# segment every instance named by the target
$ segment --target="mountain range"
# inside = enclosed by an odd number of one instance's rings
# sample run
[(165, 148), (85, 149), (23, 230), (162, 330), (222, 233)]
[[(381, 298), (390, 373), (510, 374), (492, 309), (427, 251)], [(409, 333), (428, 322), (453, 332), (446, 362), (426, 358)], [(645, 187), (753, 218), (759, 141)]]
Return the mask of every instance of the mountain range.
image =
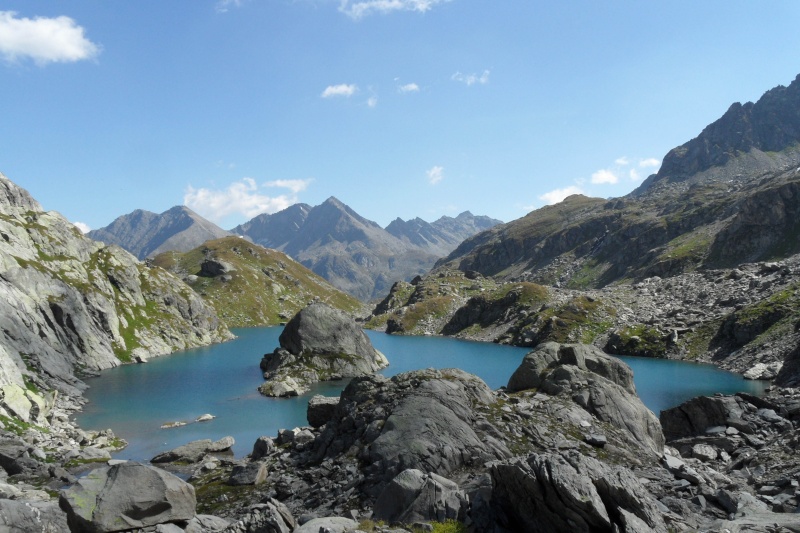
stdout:
[(441, 334), (528, 346), (547, 341), (594, 343), (610, 353), (655, 356), (708, 361), (753, 376), (770, 375), (783, 384), (800, 383), (800, 236), (800, 75), (789, 86), (770, 89), (756, 103), (736, 104), (695, 138), (669, 151), (659, 171), (646, 179), (640, 187), (625, 197), (605, 199), (576, 195), (466, 239), (419, 281), (397, 284), (374, 311), (370, 324), (396, 333)]
[(732, 267), (739, 263), (781, 258), (799, 252), (800, 178), (800, 76), (787, 87), (777, 87), (765, 93), (756, 103), (735, 104), (719, 119), (705, 128), (697, 137), (670, 151), (664, 158), (662, 168), (628, 196), (610, 200), (573, 195), (561, 203), (531, 212), (522, 218), (467, 239), (437, 265), (471, 270), (508, 280), (519, 279), (574, 288), (598, 288), (625, 280), (639, 280), (654, 276), (669, 276), (705, 268)]
[(186, 207), (175, 207), (159, 215), (140, 210), (119, 217), (107, 227), (91, 231), (89, 237), (111, 244), (117, 244), (141, 258), (152, 257), (164, 251), (187, 252), (207, 241), (233, 234), (242, 236), (256, 244), (284, 252), (338, 288), (364, 301), (383, 296), (395, 281), (411, 279), (428, 271), (437, 260), (451, 251), (466, 238), (500, 223), (494, 219), (465, 212), (454, 218), (445, 216), (431, 223), (418, 218), (408, 221), (396, 219), (384, 229), (374, 222), (366, 219), (332, 196), (320, 205), (295, 204), (275, 214), (262, 214), (228, 232), (201, 217)]

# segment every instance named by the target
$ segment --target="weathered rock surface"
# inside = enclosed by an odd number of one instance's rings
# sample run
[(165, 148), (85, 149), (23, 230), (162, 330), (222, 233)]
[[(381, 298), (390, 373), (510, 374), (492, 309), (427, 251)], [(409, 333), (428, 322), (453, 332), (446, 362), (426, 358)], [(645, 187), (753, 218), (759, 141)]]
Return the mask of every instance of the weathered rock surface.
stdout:
[(526, 458), (518, 458), (493, 464), (490, 469), (493, 485), (491, 502), (503, 526), (512, 531), (551, 532), (573, 531), (577, 532), (610, 531), (617, 527), (619, 531), (644, 533), (649, 531), (666, 532), (667, 528), (655, 499), (628, 469), (610, 466), (576, 452), (567, 452), (561, 454), (531, 455)]
[[(627, 431), (633, 439), (652, 453), (659, 454), (663, 448), (664, 438), (658, 420), (653, 413), (646, 408), (636, 394), (632, 370), (620, 360), (607, 355), (597, 348), (591, 345), (544, 343), (526, 355), (522, 363), (509, 380), (508, 390), (512, 392), (528, 389), (536, 389), (553, 396), (568, 396), (592, 417)], [(599, 444), (603, 440), (590, 434), (589, 438)]]
[(266, 354), (261, 362), (261, 368), (267, 381), (258, 389), (267, 396), (289, 396), (296, 395), (306, 390), (308, 384), (320, 381), (368, 375), (389, 365), (386, 357), (374, 348), (366, 335), (349, 315), (323, 303), (314, 303), (297, 313), (287, 324), (279, 338), (280, 347), (270, 354)]
[(196, 500), (194, 488), (174, 475), (159, 469), (138, 463), (127, 462), (118, 465), (98, 468), (94, 470), (71, 487), (62, 491), (59, 504), (67, 514), (71, 530), (75, 531), (104, 532), (122, 531), (172, 522), (191, 520), (195, 515)]
[(292, 533), (295, 529), (297, 524), (295, 519), (287, 507), (282, 503), (272, 498), (268, 498), (265, 502), (254, 505), (249, 508), (247, 514), (241, 519), (232, 524), (226, 529), (226, 533)]
[(70, 533), (67, 522), (67, 518), (56, 502), (41, 502), (19, 501), (4, 498), (0, 500), (0, 530), (15, 533)]
[(461, 520), (465, 518), (469, 503), (466, 494), (460, 490), (457, 484), (434, 473), (427, 473), (414, 469), (408, 469), (397, 475), (386, 487), (377, 499), (373, 511), (373, 518), (391, 523), (412, 524), (416, 522), (424, 522), (452, 520)]
[(230, 334), (211, 308), (182, 282), (162, 270), (149, 268), (115, 245), (107, 247), (87, 238), (58, 213), (46, 211), (22, 189), (0, 174), (0, 236), (0, 311), (2, 335), (0, 339), (0, 385), (13, 384), (26, 389), (23, 376), (41, 384), (40, 389), (47, 390), (55, 388), (73, 395), (84, 387), (75, 375), (76, 366), (89, 372), (119, 365), (121, 360), (162, 355), (176, 350), (228, 339)]

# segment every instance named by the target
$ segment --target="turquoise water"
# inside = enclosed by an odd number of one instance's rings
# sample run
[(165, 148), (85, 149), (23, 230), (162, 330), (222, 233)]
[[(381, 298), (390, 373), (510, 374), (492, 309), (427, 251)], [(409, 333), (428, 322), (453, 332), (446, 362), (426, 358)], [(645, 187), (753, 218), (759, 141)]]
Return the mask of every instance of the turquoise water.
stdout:
[[(347, 382), (318, 383), (307, 395), (288, 399), (272, 399), (261, 396), (256, 389), (264, 381), (259, 366), (261, 356), (277, 347), (281, 327), (236, 329), (237, 340), (212, 346), (184, 351), (139, 365), (129, 365), (104, 371), (99, 378), (88, 380), (90, 387), (86, 394), (89, 402), (77, 419), (84, 429), (113, 429), (117, 435), (128, 440), (129, 446), (115, 456), (124, 459), (148, 460), (158, 453), (201, 438), (218, 439), (229, 434), (236, 439), (234, 451), (238, 457), (249, 453), (255, 440), (262, 435), (275, 436), (278, 430), (307, 424), (305, 414), (308, 398), (314, 394), (338, 395)], [(529, 349), (437, 337), (412, 337), (394, 336), (368, 331), (374, 346), (386, 355), (391, 365), (381, 373), (388, 376), (413, 369), (457, 367), (479, 376), (492, 388), (504, 386)], [(656, 413), (700, 394), (745, 391), (760, 393), (764, 385), (709, 366), (674, 361), (623, 357), (633, 369), (638, 393), (646, 405)], [(174, 421), (190, 421), (205, 413), (217, 416), (215, 420), (162, 430), (161, 424)]]

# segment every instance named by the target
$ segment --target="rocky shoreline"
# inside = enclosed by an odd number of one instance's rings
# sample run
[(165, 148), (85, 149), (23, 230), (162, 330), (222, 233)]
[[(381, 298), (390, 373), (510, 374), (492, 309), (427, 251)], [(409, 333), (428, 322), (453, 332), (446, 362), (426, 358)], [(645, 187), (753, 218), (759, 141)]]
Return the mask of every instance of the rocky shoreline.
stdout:
[[(659, 421), (639, 402), (628, 367), (592, 346), (545, 343), (529, 354), (504, 388), (492, 391), (478, 378), (459, 370), (419, 370), (390, 378), (367, 376), (354, 379), (339, 398), (314, 397), (307, 408), (310, 425), (259, 438), (246, 458), (237, 459), (228, 452), (233, 439), (191, 443), (155, 457), (151, 462), (188, 480), (178, 491), (191, 501), (192, 513), (158, 515), (151, 524), (138, 513), (141, 524), (129, 531), (318, 532), (321, 527), (336, 531), (421, 531), (449, 520), (469, 531), (500, 533), (526, 531), (788, 531), (799, 530), (800, 462), (795, 451), (800, 440), (800, 389), (772, 387), (763, 399), (747, 395), (700, 397), (663, 412)], [(77, 519), (67, 503), (86, 470), (102, 469), (91, 476), (116, 477), (123, 464), (109, 457), (124, 445), (111, 431), (85, 432), (71, 421), (85, 400), (60, 395), (47, 415), (46, 426), (7, 426), (0, 431), (0, 521), (24, 531), (116, 531), (94, 524), (92, 516)], [(149, 468), (128, 470), (145, 476), (181, 480)]]

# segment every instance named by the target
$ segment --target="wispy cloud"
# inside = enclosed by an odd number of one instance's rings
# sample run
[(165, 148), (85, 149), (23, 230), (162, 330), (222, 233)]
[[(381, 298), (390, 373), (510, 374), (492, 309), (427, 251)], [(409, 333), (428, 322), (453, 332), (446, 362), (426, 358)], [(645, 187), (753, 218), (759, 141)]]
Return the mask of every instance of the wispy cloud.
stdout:
[(409, 84), (405, 84), (398, 87), (398, 92), (403, 93), (419, 92), (420, 88), (419, 87), (416, 83), (407, 83)]
[(426, 171), (427, 178), (430, 184), (434, 185), (441, 181), (444, 177), (443, 173), (444, 169), (442, 166), (437, 165)]
[(606, 169), (602, 169), (593, 173), (590, 180), (592, 184), (616, 184), (619, 180), (615, 173), (610, 170)]
[(464, 74), (460, 72), (457, 72), (451, 76), (451, 79), (455, 81), (461, 82), (469, 86), (476, 84), (486, 84), (489, 82), (490, 70), (485, 70), (480, 74), (473, 73), (471, 74)]
[(88, 225), (82, 222), (73, 222), (74, 227), (75, 226), (84, 234), (88, 233), (91, 229)]
[[(184, 196), (184, 204), (208, 219), (218, 223), (229, 216), (238, 214), (251, 218), (263, 213), (274, 213), (298, 202), (297, 193), (306, 189), (311, 180), (274, 180), (259, 186), (254, 179), (246, 177), (239, 181), (232, 183), (225, 189), (195, 188), (187, 185)], [(289, 193), (272, 196), (262, 193), (262, 187), (279, 188), (288, 189)]]
[(264, 183), (264, 186), (268, 187), (283, 188), (289, 189), (292, 193), (296, 194), (307, 189), (313, 179), (284, 179), (282, 180), (274, 180)]
[(224, 13), (228, 12), (232, 8), (236, 8), (241, 7), (245, 0), (218, 0), (215, 5), (215, 10), (219, 13)]
[(450, 0), (361, 0), (357, 1), (347, 0), (341, 0), (339, 10), (354, 20), (358, 20), (374, 13), (385, 14), (400, 11), (410, 11), (424, 13), (432, 9), (435, 5), (452, 1)]
[(357, 85), (353, 84), (340, 84), (336, 85), (332, 85), (325, 88), (325, 89), (321, 94), (321, 98), (342, 97), (349, 97), (354, 95), (358, 90)]
[(632, 162), (632, 159), (626, 156), (618, 157), (614, 162), (615, 165), (613, 169), (601, 169), (591, 175), (591, 184), (617, 184), (619, 181), (619, 176), (627, 174), (631, 181), (638, 181), (643, 179), (639, 169), (652, 169), (660, 166), (661, 161), (654, 158), (639, 159), (637, 164)]
[(579, 194), (583, 194), (584, 191), (579, 187), (575, 185), (560, 189), (556, 189), (541, 195), (538, 198), (550, 205), (558, 203), (562, 201), (570, 195)]
[(0, 53), (6, 62), (14, 63), (26, 58), (32, 59), (39, 67), (52, 62), (73, 62), (94, 58), (101, 52), (101, 47), (85, 37), (85, 30), (69, 17), (63, 16), (52, 18), (39, 17), (33, 18), (18, 18), (14, 11), (0, 11)]

